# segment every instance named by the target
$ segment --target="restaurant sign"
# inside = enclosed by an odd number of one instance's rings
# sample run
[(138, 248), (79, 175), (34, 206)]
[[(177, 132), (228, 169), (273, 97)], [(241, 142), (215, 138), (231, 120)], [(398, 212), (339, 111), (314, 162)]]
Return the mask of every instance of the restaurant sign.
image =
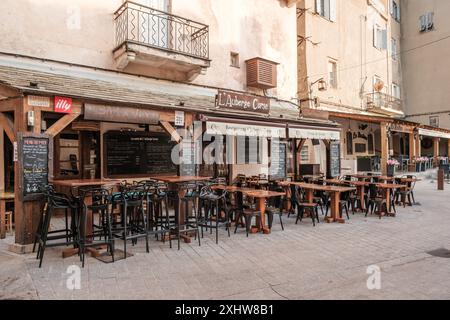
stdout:
[(269, 98), (250, 95), (240, 94), (228, 91), (220, 90), (219, 89), (218, 94), (216, 101), (216, 107), (219, 109), (225, 109), (230, 110), (252, 112), (256, 113), (269, 114), (270, 110), (270, 100)]
[(206, 133), (210, 135), (236, 136), (259, 137), (271, 137), (286, 138), (286, 127), (273, 127), (252, 125), (232, 123), (212, 122), (207, 122), (206, 127)]

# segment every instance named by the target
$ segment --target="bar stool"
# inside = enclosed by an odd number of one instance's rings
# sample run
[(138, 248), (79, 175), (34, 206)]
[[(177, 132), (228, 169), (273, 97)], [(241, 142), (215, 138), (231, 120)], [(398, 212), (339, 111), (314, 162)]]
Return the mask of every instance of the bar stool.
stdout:
[[(86, 248), (91, 247), (96, 247), (101, 245), (105, 245), (112, 258), (112, 262), (114, 262), (114, 238), (112, 232), (112, 218), (110, 209), (111, 203), (111, 195), (110, 190), (102, 188), (93, 188), (91, 189), (86, 189), (81, 192), (82, 212), (80, 219), (80, 230), (79, 249), (82, 266), (84, 269), (85, 261), (85, 256)], [(99, 230), (93, 230), (93, 234), (87, 234), (87, 211), (90, 210), (92, 214), (97, 213), (99, 214), (99, 219), (100, 225), (94, 225)], [(87, 204), (86, 200), (88, 197), (93, 200), (91, 204)], [(100, 236), (98, 240), (94, 240), (96, 236)]]
[(147, 194), (146, 198), (151, 201), (147, 206), (147, 228), (149, 235), (155, 235), (157, 240), (159, 235), (161, 235), (163, 243), (165, 244), (167, 232), (169, 236), (170, 249), (172, 248), (171, 235), (170, 237), (171, 225), (169, 211), (168, 196), (169, 198), (168, 186), (163, 183), (155, 183), (147, 190)]
[[(79, 236), (78, 232), (79, 228), (78, 220), (79, 214), (79, 206), (77, 202), (74, 202), (65, 195), (54, 193), (53, 189), (50, 187), (43, 191), (46, 198), (46, 203), (42, 211), (35, 238), (33, 248), (33, 252), (35, 252), (36, 246), (38, 244), (36, 259), (39, 259), (39, 268), (41, 268), (45, 250), (48, 247), (67, 246), (72, 245), (75, 247), (79, 247)], [(50, 226), (55, 210), (64, 210), (65, 214), (65, 228), (50, 231)], [(48, 243), (48, 241), (54, 241), (57, 240), (65, 240), (63, 241), (52, 242)], [(69, 225), (69, 211), (70, 213), (70, 228)]]
[[(199, 246), (201, 245), (198, 216), (197, 211), (198, 199), (200, 195), (197, 190), (198, 186), (194, 183), (188, 183), (183, 186), (181, 186), (181, 190), (184, 192), (184, 196), (178, 199), (180, 205), (177, 205), (175, 210), (176, 216), (176, 231), (178, 243), (178, 250), (180, 250), (181, 238), (181, 234), (187, 234), (191, 232), (195, 232), (195, 238), (198, 238)], [(184, 207), (184, 212), (185, 214), (184, 221), (181, 221), (181, 213), (179, 209), (181, 206)]]
[(124, 257), (126, 260), (127, 254), (127, 241), (131, 240), (133, 247), (139, 238), (145, 238), (146, 242), (146, 252), (149, 253), (149, 244), (148, 239), (149, 235), (147, 231), (147, 219), (146, 219), (143, 207), (144, 198), (146, 194), (146, 189), (142, 187), (133, 186), (123, 191), (120, 195), (115, 195), (113, 198), (113, 203), (117, 205), (118, 204), (122, 207), (121, 214), (121, 221), (120, 225), (113, 228), (113, 236), (124, 241)]
[(230, 211), (228, 207), (227, 198), (228, 192), (224, 191), (221, 193), (217, 193), (211, 192), (207, 194), (203, 193), (202, 198), (206, 205), (207, 210), (204, 217), (200, 221), (200, 225), (202, 236), (204, 236), (203, 231), (203, 227), (209, 228), (211, 233), (214, 228), (215, 230), (216, 244), (218, 244), (218, 234), (219, 228), (225, 226), (227, 232), (230, 238), (230, 230), (231, 226)]

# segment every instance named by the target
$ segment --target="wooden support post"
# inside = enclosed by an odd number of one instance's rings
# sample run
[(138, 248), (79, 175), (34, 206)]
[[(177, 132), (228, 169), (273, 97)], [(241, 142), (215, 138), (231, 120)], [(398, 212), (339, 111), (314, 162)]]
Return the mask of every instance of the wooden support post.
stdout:
[(387, 124), (386, 122), (382, 122), (380, 123), (381, 133), (381, 169), (382, 175), (387, 175), (387, 162), (389, 158), (389, 141), (387, 133)]
[(4, 148), (4, 136), (3, 131), (4, 131), (2, 126), (0, 123), (0, 151), (1, 149), (0, 156), (0, 192), (4, 191), (5, 189), (5, 163), (4, 165), (5, 156), (3, 152)]
[(416, 157), (421, 157), (421, 143), (420, 136), (421, 135), (417, 134), (415, 140), (415, 145)]
[(440, 138), (435, 137), (434, 139), (433, 137), (433, 148), (434, 164), (436, 167), (439, 166), (439, 160), (438, 160), (440, 149), (439, 144), (440, 146)]
[(414, 133), (409, 133), (409, 166), (408, 171), (413, 172), (415, 171), (415, 165), (413, 162), (414, 158), (417, 156), (416, 153), (416, 145), (414, 137)]
[(448, 139), (447, 142), (447, 157), (450, 157), (450, 139)]

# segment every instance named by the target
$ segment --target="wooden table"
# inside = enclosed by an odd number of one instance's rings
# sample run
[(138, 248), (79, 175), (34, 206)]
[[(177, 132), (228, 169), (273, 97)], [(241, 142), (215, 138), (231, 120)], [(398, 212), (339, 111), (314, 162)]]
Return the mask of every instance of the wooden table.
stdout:
[(334, 184), (335, 184), (343, 186), (351, 186), (356, 187), (358, 197), (361, 199), (359, 209), (362, 211), (366, 211), (364, 197), (365, 199), (365, 187), (370, 184), (370, 182), (360, 181), (339, 180), (335, 179), (328, 179), (324, 181), (327, 183)]
[(0, 239), (4, 239), (6, 236), (6, 203), (10, 202), (14, 202), (15, 197), (14, 193), (4, 192), (0, 192)]
[(379, 188), (384, 190), (383, 194), (386, 201), (386, 204), (387, 210), (386, 214), (390, 216), (395, 216), (395, 213), (391, 212), (392, 208), (391, 201), (391, 190), (398, 189), (402, 189), (408, 187), (405, 185), (394, 184), (380, 183), (376, 183), (375, 185)]
[[(92, 187), (113, 186), (118, 185), (122, 180), (108, 179), (73, 179), (71, 180), (54, 180), (49, 182), (55, 186), (64, 187), (74, 189), (82, 187)], [(86, 216), (86, 234), (90, 236), (93, 232), (92, 223), (93, 225), (93, 212), (87, 209)], [(78, 253), (78, 248), (73, 248), (71, 249), (67, 249), (63, 251), (63, 258), (69, 257), (74, 255)], [(100, 254), (97, 248), (87, 247), (86, 250), (88, 252), (94, 257), (100, 256)], [(92, 204), (92, 198), (87, 196), (84, 200), (87, 206)]]
[(331, 201), (330, 210), (331, 208), (331, 216), (326, 220), (329, 222), (334, 222), (345, 223), (344, 219), (340, 217), (340, 212), (339, 208), (340, 202), (340, 194), (344, 192), (354, 191), (357, 189), (353, 187), (331, 186), (311, 184), (299, 182), (283, 182), (279, 185), (293, 185), (297, 186), (306, 190), (306, 201), (313, 204), (314, 196), (314, 191), (324, 191), (330, 193)]
[[(177, 176), (171, 175), (169, 176), (153, 176), (149, 178), (151, 179), (167, 183), (169, 186), (169, 190), (173, 190), (178, 192), (178, 200), (185, 196), (185, 191), (180, 189), (179, 186), (186, 183), (195, 182), (200, 182), (207, 181), (212, 179), (212, 177), (202, 176)], [(185, 221), (186, 212), (183, 206), (181, 206), (181, 201), (178, 201), (176, 205), (177, 207), (176, 209), (179, 213), (179, 217), (176, 215), (176, 219), (181, 219), (181, 221)], [(185, 243), (190, 243), (192, 238), (188, 235), (182, 234), (181, 236)]]
[(240, 192), (245, 195), (253, 198), (257, 199), (257, 206), (256, 210), (261, 211), (261, 216), (260, 223), (255, 228), (256, 232), (261, 231), (265, 234), (269, 234), (270, 230), (265, 224), (265, 217), (266, 205), (267, 199), (274, 197), (285, 196), (286, 194), (285, 192), (281, 192), (262, 190), (247, 188), (241, 188), (234, 186), (228, 186), (220, 185), (218, 186), (213, 186), (213, 190), (214, 189), (224, 190), (228, 192)]

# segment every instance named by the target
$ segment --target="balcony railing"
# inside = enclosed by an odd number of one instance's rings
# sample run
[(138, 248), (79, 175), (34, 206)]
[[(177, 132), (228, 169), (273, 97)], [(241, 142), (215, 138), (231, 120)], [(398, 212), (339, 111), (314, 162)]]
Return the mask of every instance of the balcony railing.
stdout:
[(366, 104), (368, 109), (378, 108), (382, 108), (389, 109), (399, 112), (403, 112), (402, 105), (403, 105), (402, 100), (390, 95), (384, 93), (378, 92), (373, 92), (375, 93), (370, 93), (366, 94)]
[(209, 59), (209, 26), (165, 12), (141, 5), (133, 2), (127, 1), (115, 12), (116, 44), (116, 49), (127, 43), (132, 43), (162, 50), (169, 52), (176, 53), (207, 60)]

